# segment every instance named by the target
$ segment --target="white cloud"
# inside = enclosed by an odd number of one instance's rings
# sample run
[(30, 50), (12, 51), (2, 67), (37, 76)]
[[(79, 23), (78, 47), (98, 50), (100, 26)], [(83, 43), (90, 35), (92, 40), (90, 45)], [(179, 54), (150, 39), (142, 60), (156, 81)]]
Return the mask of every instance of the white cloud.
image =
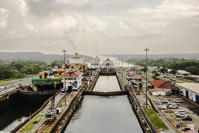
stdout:
[(0, 8), (0, 28), (6, 28), (7, 27), (7, 23), (9, 14), (9, 10), (2, 8)]
[(32, 32), (33, 32), (37, 33), (38, 31), (34, 26), (30, 24), (26, 24), (25, 26)]
[[(63, 47), (67, 47), (71, 53), (75, 50), (69, 42), (72, 42), (77, 48), (78, 52), (85, 54), (93, 54), (95, 50), (91, 48), (98, 48), (98, 54), (121, 53), (121, 49), (125, 46), (130, 48), (124, 51), (127, 53), (139, 53), (138, 49), (142, 49), (146, 47), (149, 47), (155, 51), (160, 51), (159, 48), (164, 48), (164, 51), (170, 52), (172, 47), (180, 43), (183, 47), (185, 51), (189, 49), (191, 50), (198, 44), (199, 40), (197, 36), (199, 33), (199, 25), (198, 27), (199, 19), (199, 0), (142, 0), (144, 1), (130, 0), (121, 1), (115, 0), (76, 0), (78, 1), (70, 0), (17, 0), (12, 3), (5, 0), (0, 0), (1, 5), (0, 12), (0, 43), (7, 47), (10, 45), (25, 44), (30, 47), (36, 44), (46, 46), (51, 46), (44, 52), (55, 52), (59, 53), (57, 48), (57, 44)], [(30, 48), (36, 51), (40, 48), (34, 46), (35, 47)], [(189, 41), (190, 37), (189, 45), (187, 45), (187, 38)], [(91, 50), (87, 51), (88, 46)], [(136, 46), (136, 49), (131, 48)], [(20, 48), (19, 51), (24, 49)], [(5, 50), (3, 47), (2, 51)]]
[(26, 13), (27, 14), (29, 9), (28, 9), (27, 5), (26, 0), (16, 0), (15, 2), (17, 7), (18, 7), (20, 12), (22, 16), (22, 17), (26, 17)]

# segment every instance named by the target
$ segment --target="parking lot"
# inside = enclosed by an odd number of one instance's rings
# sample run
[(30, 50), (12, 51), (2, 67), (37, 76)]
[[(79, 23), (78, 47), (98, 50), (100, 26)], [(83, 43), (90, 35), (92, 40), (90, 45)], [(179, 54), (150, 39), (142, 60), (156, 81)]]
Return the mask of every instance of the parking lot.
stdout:
[[(177, 95), (174, 95), (174, 94), (169, 97), (169, 99), (167, 98), (164, 97), (166, 96), (153, 96), (149, 94), (149, 95), (155, 102), (159, 110), (161, 110), (162, 114), (172, 123), (172, 125), (176, 127), (177, 124), (181, 124), (182, 126), (182, 127), (178, 129), (180, 130), (178, 131), (183, 132), (182, 130), (185, 126), (186, 128), (186, 124), (194, 124), (194, 128), (196, 129), (196, 132), (199, 128), (199, 108), (198, 108), (195, 106), (191, 104), (185, 100), (183, 98), (183, 103), (180, 103), (179, 108), (177, 109), (166, 109), (173, 112), (168, 113), (164, 112), (167, 110), (163, 110), (161, 109), (162, 105), (157, 105), (157, 99), (160, 97), (166, 102), (170, 102), (176, 98), (181, 98)], [(177, 110), (184, 110), (188, 113), (187, 114), (191, 115), (192, 120), (191, 121), (186, 120), (182, 120), (178, 117), (176, 117), (175, 112), (175, 111), (179, 111)]]

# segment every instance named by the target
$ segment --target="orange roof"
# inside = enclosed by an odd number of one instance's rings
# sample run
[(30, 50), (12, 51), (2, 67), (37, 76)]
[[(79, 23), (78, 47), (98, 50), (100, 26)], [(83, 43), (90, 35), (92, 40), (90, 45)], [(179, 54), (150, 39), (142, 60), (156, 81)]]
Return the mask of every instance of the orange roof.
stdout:
[(161, 79), (160, 79), (150, 82), (152, 85), (158, 88), (162, 88), (175, 89), (180, 89), (178, 87), (171, 84)]
[(78, 76), (82, 74), (82, 73), (76, 70), (69, 70), (69, 72), (64, 75), (66, 76), (62, 75), (62, 78), (66, 77), (67, 78), (75, 78), (80, 77)]
[(128, 71), (137, 71), (139, 70), (133, 68)]
[(149, 89), (150, 91), (155, 92), (159, 92), (160, 91), (165, 92), (165, 90), (161, 89)]
[(74, 73), (67, 73), (66, 75), (65, 73), (65, 77), (63, 74), (62, 78), (65, 78), (63, 77), (68, 78), (75, 78), (80, 77)]
[(143, 79), (143, 77), (136, 75), (128, 75), (128, 77), (132, 77), (132, 79)]

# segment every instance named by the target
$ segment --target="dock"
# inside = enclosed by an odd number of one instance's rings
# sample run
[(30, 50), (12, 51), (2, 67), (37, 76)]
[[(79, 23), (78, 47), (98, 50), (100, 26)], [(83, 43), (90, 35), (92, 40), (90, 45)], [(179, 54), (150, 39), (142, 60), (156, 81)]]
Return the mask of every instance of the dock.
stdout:
[[(70, 119), (75, 111), (83, 96), (83, 95), (104, 96), (111, 96), (128, 95), (136, 114), (144, 132), (149, 133), (156, 133), (156, 130), (151, 123), (149, 119), (139, 104), (139, 100), (136, 98), (135, 93), (132, 88), (130, 88), (126, 87), (121, 79), (117, 73), (115, 73), (116, 78), (118, 82), (120, 90), (118, 91), (111, 90), (107, 91), (105, 90), (97, 91), (93, 91), (93, 89), (100, 75), (99, 70), (95, 70), (95, 72), (91, 75), (93, 80), (92, 81), (87, 87), (87, 85), (83, 85), (77, 90), (79, 91), (75, 91), (72, 93), (70, 92), (65, 95), (60, 92), (58, 92), (51, 97), (33, 114), (29, 117), (23, 122), (10, 132), (13, 133), (21, 133), (25, 132), (32, 133), (38, 132), (39, 133), (45, 132), (50, 133), (59, 133), (63, 131), (70, 121)], [(55, 99), (55, 109), (60, 107), (61, 111), (60, 114), (56, 114), (56, 119), (52, 122), (47, 122), (45, 116), (45, 112), (48, 111), (51, 106), (51, 102), (54, 97)], [(32, 127), (31, 130), (26, 128), (29, 128)], [(66, 100), (66, 105), (65, 102), (65, 98)]]

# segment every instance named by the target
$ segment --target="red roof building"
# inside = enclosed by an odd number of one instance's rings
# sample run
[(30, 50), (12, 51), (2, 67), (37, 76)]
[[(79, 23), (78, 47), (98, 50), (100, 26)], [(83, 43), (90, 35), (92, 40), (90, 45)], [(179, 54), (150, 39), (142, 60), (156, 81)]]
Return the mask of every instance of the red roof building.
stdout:
[(157, 88), (161, 88), (170, 89), (180, 89), (178, 87), (171, 84), (166, 81), (162, 80), (163, 79), (159, 79), (151, 82), (149, 83)]
[(136, 79), (141, 79), (142, 80), (144, 78), (138, 75), (128, 75), (128, 77), (130, 77), (135, 80)]
[(65, 77), (63, 74), (62, 78), (65, 78), (63, 77), (68, 78), (77, 78), (84, 73), (81, 72), (76, 70), (69, 70), (68, 73), (65, 74)]
[(128, 71), (137, 71), (139, 70), (133, 68)]
[(132, 68), (128, 70), (129, 74), (138, 74), (138, 70), (133, 68)]
[(66, 88), (70, 90), (77, 91), (80, 87), (82, 84), (83, 73), (77, 70), (73, 69), (72, 69), (68, 71), (69, 72), (62, 76), (63, 80), (62, 79), (63, 84), (63, 88)]

